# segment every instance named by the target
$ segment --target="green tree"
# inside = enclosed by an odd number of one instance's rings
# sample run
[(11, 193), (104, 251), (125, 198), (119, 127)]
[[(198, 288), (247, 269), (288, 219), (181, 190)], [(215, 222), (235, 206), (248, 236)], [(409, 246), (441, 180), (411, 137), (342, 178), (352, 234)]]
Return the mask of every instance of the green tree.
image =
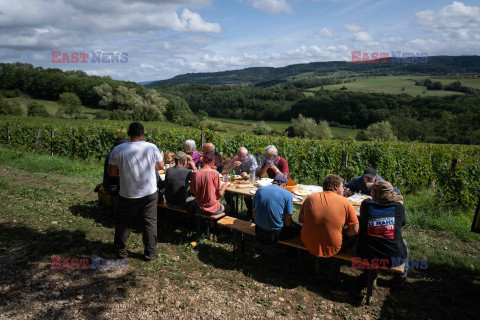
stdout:
[(390, 122), (386, 121), (381, 121), (383, 122), (380, 122), (369, 125), (365, 131), (365, 135), (368, 139), (378, 141), (397, 141), (397, 137), (395, 136), (391, 125)]
[(58, 102), (62, 107), (63, 109), (62, 111), (66, 114), (73, 117), (74, 116), (79, 114), (80, 112), (81, 106), (81, 102), (77, 95), (75, 93), (71, 92), (65, 92), (61, 94), (60, 95)]
[(287, 129), (290, 136), (295, 136), (304, 138), (317, 139), (332, 139), (332, 133), (327, 121), (321, 121), (318, 125), (314, 118), (309, 118), (305, 117), (301, 113), (296, 119), (292, 119), (292, 127)]
[(30, 116), (35, 116), (50, 117), (50, 114), (44, 105), (38, 102), (34, 101), (30, 101), (27, 108), (27, 115)]

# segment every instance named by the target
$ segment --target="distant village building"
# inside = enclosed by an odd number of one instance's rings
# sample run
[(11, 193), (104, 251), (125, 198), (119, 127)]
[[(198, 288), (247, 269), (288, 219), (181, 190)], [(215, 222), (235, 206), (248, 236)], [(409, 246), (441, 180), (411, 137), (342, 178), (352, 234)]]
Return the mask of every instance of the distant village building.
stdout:
[(457, 73), (456, 75), (457, 77), (466, 78), (478, 78), (479, 76), (479, 74), (477, 73)]

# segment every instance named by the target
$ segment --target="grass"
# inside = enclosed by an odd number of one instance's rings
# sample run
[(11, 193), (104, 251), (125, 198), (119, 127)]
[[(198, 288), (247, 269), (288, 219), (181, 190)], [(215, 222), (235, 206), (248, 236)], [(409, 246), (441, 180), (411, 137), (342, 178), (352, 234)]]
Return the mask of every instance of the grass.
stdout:
[[(52, 116), (54, 116), (61, 106), (59, 105), (57, 101), (43, 100), (39, 99), (35, 99), (29, 98), (28, 100), (34, 101), (44, 105), (48, 111)], [(80, 111), (80, 115), (83, 116), (87, 117), (89, 119), (94, 119), (97, 112), (101, 110), (98, 109), (90, 108), (82, 105)], [(26, 104), (27, 100), (23, 97), (16, 97), (14, 98), (9, 98), (8, 100), (13, 101), (20, 102), (18, 103)]]
[[(240, 299), (291, 316), (314, 312), (326, 312), (327, 307), (345, 318), (361, 318), (367, 313), (375, 318), (425, 318), (429, 312), (472, 312), (475, 304), (469, 304), (469, 297), (474, 297), (478, 291), (480, 268), (480, 236), (468, 232), (471, 221), (471, 212), (449, 211), (436, 208), (434, 191), (428, 191), (405, 196), (408, 224), (403, 233), (410, 246), (412, 259), (428, 259), (428, 270), (410, 272), (410, 288), (402, 294), (389, 293), (380, 287), (376, 294), (377, 304), (372, 307), (357, 306), (353, 301), (350, 281), (357, 275), (349, 268), (342, 269), (346, 283), (335, 289), (303, 279), (293, 261), (281, 256), (266, 258), (247, 258), (234, 264), (231, 260), (232, 239), (214, 243), (207, 241), (190, 250), (186, 250), (187, 244), (195, 238), (193, 221), (172, 215), (160, 214), (159, 237), (160, 258), (152, 263), (143, 262), (139, 254), (142, 248), (141, 233), (132, 231), (129, 240), (129, 248), (132, 252), (129, 262), (129, 272), (134, 278), (130, 282), (152, 284), (178, 292), (186, 296), (202, 296), (207, 288), (212, 288), (232, 300)], [(23, 252), (31, 259), (48, 261), (51, 255), (90, 257), (111, 246), (113, 239), (113, 230), (108, 219), (96, 205), (93, 186), (101, 180), (103, 167), (100, 162), (86, 162), (13, 151), (0, 147), (0, 229), (0, 247), (4, 247), (8, 255)], [(251, 255), (266, 248), (249, 241), (247, 251)], [(247, 301), (243, 295), (249, 292), (256, 298)], [(79, 280), (94, 273), (77, 274)], [(285, 303), (278, 304), (278, 297), (282, 297)], [(451, 304), (444, 304), (445, 299), (456, 302)], [(189, 310), (182, 301), (181, 307)], [(45, 272), (54, 274), (48, 268)], [(234, 296), (242, 292), (242, 297)], [(21, 275), (20, 267), (16, 272)], [(74, 290), (74, 298), (78, 293)]]
[[(410, 76), (380, 76), (365, 78), (355, 78), (355, 82), (327, 86), (323, 86), (325, 90), (338, 90), (345, 86), (349, 91), (353, 91), (375, 93), (400, 94), (408, 94), (414, 96), (436, 96), (459, 95), (464, 93), (439, 90), (428, 90), (424, 87), (415, 85), (415, 80), (425, 79), (428, 76)], [(457, 81), (461, 81), (462, 85), (480, 89), (480, 79), (462, 79), (451, 77), (428, 77), (433, 81), (440, 81), (445, 85)], [(321, 89), (321, 87), (318, 87), (308, 90), (313, 92)]]

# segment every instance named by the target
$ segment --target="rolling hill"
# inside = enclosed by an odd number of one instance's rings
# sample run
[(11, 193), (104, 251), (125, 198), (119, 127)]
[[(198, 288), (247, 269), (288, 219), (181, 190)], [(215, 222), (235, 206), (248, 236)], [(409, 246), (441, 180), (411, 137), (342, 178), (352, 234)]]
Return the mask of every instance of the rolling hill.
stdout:
[(428, 58), (427, 63), (392, 63), (392, 59), (388, 58), (386, 63), (355, 63), (342, 61), (318, 62), (291, 65), (284, 67), (255, 67), (238, 70), (232, 70), (219, 72), (201, 73), (189, 73), (176, 76), (170, 79), (165, 80), (153, 81), (145, 85), (150, 88), (164, 85), (189, 84), (234, 85), (240, 85), (269, 86), (284, 82), (305, 78), (332, 76), (345, 77), (368, 74), (377, 76), (398, 75), (445, 75), (459, 73), (480, 73), (480, 56), (434, 56)]

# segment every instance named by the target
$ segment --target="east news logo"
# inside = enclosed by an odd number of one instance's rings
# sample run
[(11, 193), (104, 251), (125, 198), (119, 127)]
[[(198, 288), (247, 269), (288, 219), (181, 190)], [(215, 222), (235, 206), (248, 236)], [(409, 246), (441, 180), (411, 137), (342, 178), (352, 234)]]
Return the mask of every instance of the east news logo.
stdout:
[[(66, 52), (56, 51), (51, 51), (52, 57), (51, 63), (115, 63), (128, 63), (128, 52), (105, 52), (98, 50), (97, 51), (85, 52), (74, 52), (70, 54)], [(90, 58), (92, 60), (86, 60)]]

